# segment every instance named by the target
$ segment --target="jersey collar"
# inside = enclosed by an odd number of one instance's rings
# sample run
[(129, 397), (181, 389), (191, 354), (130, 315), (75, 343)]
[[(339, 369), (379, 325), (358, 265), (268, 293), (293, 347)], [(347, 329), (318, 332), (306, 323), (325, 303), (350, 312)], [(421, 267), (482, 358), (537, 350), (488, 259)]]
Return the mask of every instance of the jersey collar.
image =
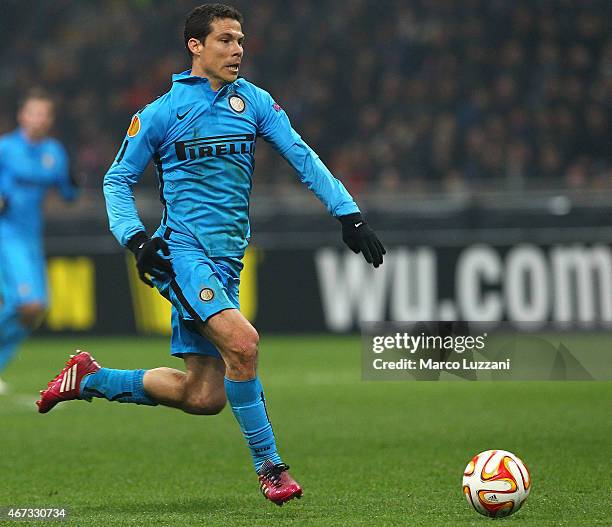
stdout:
[[(193, 75), (191, 75), (191, 69), (172, 75), (172, 82), (183, 82), (193, 84), (200, 82), (209, 82), (207, 78)], [(238, 78), (231, 83), (226, 84), (222, 86), (218, 92), (219, 93), (228, 89), (229, 86), (236, 88), (242, 84), (242, 78)]]
[(31, 146), (36, 146), (41, 144), (45, 141), (46, 137), (41, 138), (37, 140), (31, 140), (26, 134), (22, 127), (17, 127), (16, 132), (17, 136), (25, 143)]

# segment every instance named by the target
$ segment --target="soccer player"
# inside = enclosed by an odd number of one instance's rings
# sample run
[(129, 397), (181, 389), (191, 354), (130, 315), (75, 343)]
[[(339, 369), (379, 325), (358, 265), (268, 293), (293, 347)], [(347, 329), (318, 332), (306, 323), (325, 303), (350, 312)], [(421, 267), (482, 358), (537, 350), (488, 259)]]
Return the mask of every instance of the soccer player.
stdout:
[[(17, 118), (20, 127), (0, 138), (0, 372), (4, 369), (28, 334), (37, 327), (41, 320), (47, 306), (46, 275), (42, 236), (42, 208), (45, 196), (50, 189), (56, 188), (65, 200), (70, 201), (76, 198), (77, 190), (69, 176), (67, 155), (61, 143), (47, 136), (54, 122), (54, 103), (51, 97), (39, 87), (31, 90), (21, 103)], [(6, 385), (0, 380), (0, 390), (6, 390)]]
[[(100, 367), (88, 352), (78, 352), (42, 394), (38, 410), (44, 414), (60, 401), (98, 397), (121, 402), (175, 407), (192, 414), (218, 414), (228, 401), (246, 439), (264, 496), (278, 505), (303, 494), (301, 487), (289, 474), (277, 450), (262, 386), (256, 372), (259, 334), (239, 311), (238, 290), (243, 255), (250, 235), (248, 215), (256, 136), (264, 137), (295, 169), (304, 182), (341, 222), (344, 242), (377, 268), (383, 261), (384, 248), (361, 214), (351, 196), (289, 124), (288, 116), (266, 91), (237, 76), (243, 56), (242, 16), (235, 8), (213, 3), (195, 8), (186, 18), (184, 40), (192, 62), (192, 69), (174, 76), (171, 90), (134, 115), (126, 136), (103, 182), (111, 230), (120, 243), (134, 252), (140, 277), (172, 303), (171, 355), (183, 358), (186, 372), (167, 368), (147, 370), (114, 370)], [(157, 167), (161, 200), (164, 206), (161, 225), (150, 239), (137, 215), (132, 190), (151, 158)]]

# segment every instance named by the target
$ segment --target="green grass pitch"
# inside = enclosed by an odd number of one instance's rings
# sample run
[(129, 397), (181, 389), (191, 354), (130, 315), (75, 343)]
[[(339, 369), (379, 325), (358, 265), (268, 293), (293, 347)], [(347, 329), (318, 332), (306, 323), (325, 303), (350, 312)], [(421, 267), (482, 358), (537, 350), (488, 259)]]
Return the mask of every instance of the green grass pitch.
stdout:
[[(214, 417), (186, 415), (177, 410), (123, 405), (96, 399), (92, 404), (78, 401), (62, 404), (45, 416), (35, 413), (34, 401), (39, 390), (57, 372), (74, 347), (85, 347), (105, 366), (119, 368), (148, 368), (161, 365), (182, 366), (182, 362), (167, 356), (167, 340), (142, 338), (32, 339), (2, 377), (13, 386), (10, 395), (0, 396), (0, 506), (65, 506), (71, 517), (62, 524), (83, 526), (170, 525), (267, 526), (271, 525), (320, 526), (342, 525), (479, 526), (493, 521), (516, 526), (612, 525), (612, 483), (609, 466), (612, 455), (612, 382), (503, 383), (433, 382), (365, 382), (360, 380), (360, 343), (357, 337), (262, 337), (260, 374), (266, 390), (268, 406), (281, 453), (306, 491), (303, 499), (278, 508), (261, 497), (245, 443), (229, 409)], [(473, 454), (492, 448), (507, 449), (522, 457), (532, 472), (533, 490), (526, 504), (515, 516), (501, 520), (488, 520), (469, 509), (461, 490), (462, 471)]]

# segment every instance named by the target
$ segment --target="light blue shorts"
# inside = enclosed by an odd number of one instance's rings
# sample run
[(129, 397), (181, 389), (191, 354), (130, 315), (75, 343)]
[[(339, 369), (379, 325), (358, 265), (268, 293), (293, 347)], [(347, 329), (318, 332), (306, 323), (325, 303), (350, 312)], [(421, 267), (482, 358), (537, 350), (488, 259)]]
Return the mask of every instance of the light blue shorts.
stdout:
[(205, 322), (212, 316), (226, 309), (239, 309), (239, 295), (240, 273), (243, 267), (242, 259), (235, 257), (208, 257), (203, 251), (166, 239), (171, 253), (170, 257), (175, 275), (175, 279), (152, 280), (160, 293), (172, 303), (172, 323), (171, 352), (173, 356), (181, 357), (185, 354), (195, 354), (221, 357), (215, 346), (197, 331), (196, 322)]

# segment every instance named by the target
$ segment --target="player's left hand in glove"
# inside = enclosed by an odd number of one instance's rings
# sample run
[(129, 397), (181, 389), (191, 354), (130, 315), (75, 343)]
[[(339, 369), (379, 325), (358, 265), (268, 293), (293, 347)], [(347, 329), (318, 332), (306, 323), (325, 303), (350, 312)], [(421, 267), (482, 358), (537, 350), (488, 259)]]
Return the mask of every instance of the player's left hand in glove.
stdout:
[(158, 279), (164, 279), (166, 275), (175, 276), (170, 260), (163, 258), (159, 253), (160, 250), (164, 256), (170, 256), (170, 250), (165, 240), (159, 237), (155, 237), (151, 239), (143, 232), (139, 232), (128, 242), (127, 246), (134, 254), (136, 258), (136, 263), (140, 279), (150, 287), (155, 286), (146, 274)]
[(360, 213), (349, 214), (337, 217), (342, 225), (342, 239), (351, 250), (356, 253), (361, 252), (368, 263), (372, 264), (376, 268), (383, 263), (383, 255), (386, 254), (384, 247), (374, 232), (369, 226)]

